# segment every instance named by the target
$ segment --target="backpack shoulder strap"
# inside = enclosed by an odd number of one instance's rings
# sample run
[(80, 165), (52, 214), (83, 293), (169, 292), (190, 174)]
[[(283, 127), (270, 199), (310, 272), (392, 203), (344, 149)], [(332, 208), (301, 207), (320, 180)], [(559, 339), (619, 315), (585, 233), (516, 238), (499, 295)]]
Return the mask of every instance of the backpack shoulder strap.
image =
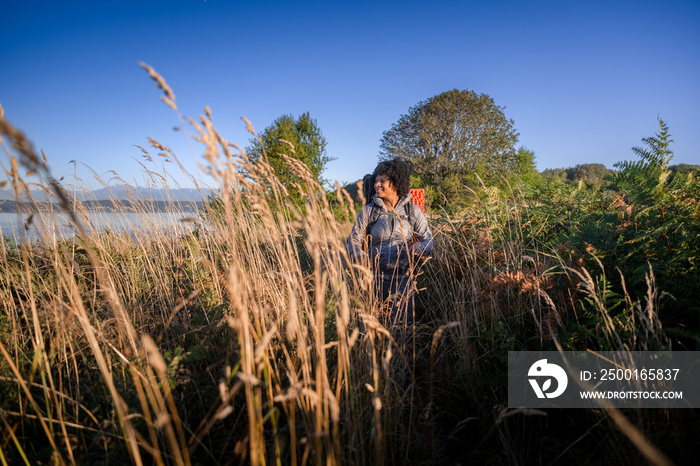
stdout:
[(365, 236), (369, 236), (372, 228), (379, 218), (381, 213), (381, 209), (372, 202), (371, 204), (371, 210), (370, 214), (365, 231)]
[(414, 225), (413, 224), (413, 218), (412, 214), (413, 206), (412, 208), (413, 203), (411, 202), (407, 202), (404, 206), (406, 215), (411, 229), (411, 237), (410, 244), (412, 245), (416, 242), (415, 235), (413, 229)]
[(408, 219), (411, 226), (413, 226), (412, 209), (411, 205), (413, 204), (411, 202), (407, 202), (404, 206), (406, 215)]

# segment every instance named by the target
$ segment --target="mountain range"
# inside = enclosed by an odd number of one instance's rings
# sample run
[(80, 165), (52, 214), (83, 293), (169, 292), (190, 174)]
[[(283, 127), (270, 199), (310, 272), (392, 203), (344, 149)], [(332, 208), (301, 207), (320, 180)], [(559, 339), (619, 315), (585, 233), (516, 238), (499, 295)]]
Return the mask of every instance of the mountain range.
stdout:
[[(185, 202), (201, 202), (207, 199), (208, 196), (214, 192), (210, 189), (204, 189), (199, 190), (192, 188), (185, 188), (171, 189), (135, 187), (121, 185), (105, 188), (103, 188), (93, 191), (77, 191), (73, 193), (78, 200), (83, 201), (106, 201), (115, 199), (120, 200), (142, 201)], [(55, 198), (42, 190), (30, 190), (32, 198), (39, 202), (55, 202)], [(0, 201), (15, 200), (14, 192), (10, 189), (0, 189)]]

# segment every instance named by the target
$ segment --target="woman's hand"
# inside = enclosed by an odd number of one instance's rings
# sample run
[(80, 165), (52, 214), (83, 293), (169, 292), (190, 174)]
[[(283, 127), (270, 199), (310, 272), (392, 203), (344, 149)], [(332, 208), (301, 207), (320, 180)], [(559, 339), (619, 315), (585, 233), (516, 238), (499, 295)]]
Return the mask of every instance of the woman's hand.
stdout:
[(414, 256), (422, 256), (425, 250), (424, 246), (419, 243), (416, 243), (411, 246), (411, 251)]

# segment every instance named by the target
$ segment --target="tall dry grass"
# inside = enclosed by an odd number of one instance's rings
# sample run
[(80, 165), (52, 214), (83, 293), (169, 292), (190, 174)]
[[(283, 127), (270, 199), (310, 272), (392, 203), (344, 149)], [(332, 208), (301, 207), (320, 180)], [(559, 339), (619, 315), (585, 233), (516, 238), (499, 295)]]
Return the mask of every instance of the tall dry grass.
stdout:
[[(592, 254), (566, 259), (538, 239), (546, 225), (534, 223), (521, 193), (512, 188), (507, 195), (483, 186), (467, 210), (455, 218), (445, 214), (437, 222), (436, 255), (424, 274), (423, 282), (429, 291), (418, 295), (429, 321), (443, 324), (438, 333), (449, 328), (439, 359), (434, 362), (435, 347), (431, 352), (431, 399), (452, 399), (457, 392), (463, 395), (463, 420), (455, 420), (451, 436), (468, 435), (475, 430), (480, 439), (471, 453), (460, 458), (506, 464), (555, 463), (563, 459), (584, 464), (597, 464), (596, 457), (578, 442), (596, 437), (595, 428), (604, 432), (593, 445), (606, 444), (597, 458), (613, 453), (617, 464), (633, 464), (643, 459), (651, 464), (674, 464), (651, 437), (674, 444), (659, 433), (675, 416), (667, 411), (653, 413), (643, 410), (621, 412), (610, 403), (602, 402), (599, 409), (578, 416), (561, 411), (510, 409), (505, 407), (508, 351), (657, 351), (668, 348), (670, 341), (663, 331), (658, 312), (663, 293), (657, 288), (652, 268), (646, 277), (647, 293), (642, 300), (635, 300), (627, 291), (625, 277), (618, 273), (621, 294), (614, 294), (602, 263)], [(579, 334), (570, 329), (587, 324), (588, 340), (579, 340)], [(575, 420), (592, 426), (581, 433), (571, 427)], [(547, 442), (548, 425), (562, 426), (567, 430), (553, 432)], [(482, 451), (496, 454), (485, 461)], [(679, 423), (687, 422), (688, 417), (678, 414)]]
[[(133, 234), (101, 231), (89, 225), (87, 205), (75, 199), (75, 190), (52, 179), (43, 153), (40, 158), (24, 135), (0, 117), (0, 128), (8, 158), (7, 183), (13, 190), (21, 212), (47, 221), (26, 223), (38, 240), (4, 241), (0, 248), (0, 381), (2, 430), (0, 456), (2, 464), (128, 462), (136, 464), (437, 464), (468, 460), (525, 463), (534, 457), (522, 444), (525, 427), (539, 426), (541, 414), (503, 410), (503, 357), (521, 341), (557, 342), (562, 320), (576, 310), (570, 301), (588, 278), (582, 269), (566, 269), (553, 253), (536, 249), (516, 195), (506, 202), (494, 196), (481, 197), (473, 213), (456, 219), (432, 219), (437, 251), (419, 278), (418, 320), (409, 338), (383, 326), (383, 306), (373, 298), (371, 271), (350, 262), (344, 245), (349, 225), (357, 212), (349, 196), (339, 190), (333, 206), (304, 165), (289, 157), (285, 162), (303, 181), (304, 205), (294, 205), (266, 160), (254, 162), (216, 130), (210, 109), (196, 119), (186, 119), (203, 151), (202, 168), (218, 185), (218, 199), (204, 204), (198, 217), (182, 219), (189, 231), (163, 229), (152, 221), (148, 201), (135, 196), (119, 208), (134, 214)], [(168, 173), (154, 169), (152, 153), (143, 148), (145, 179), (167, 188), (174, 185)], [(56, 201), (47, 208), (31, 198), (27, 175), (41, 178), (46, 191)], [(50, 220), (58, 210), (68, 216), (76, 234), (71, 239), (58, 237)], [(179, 115), (173, 92), (152, 68), (142, 65), (164, 93), (163, 101)], [(183, 170), (175, 154), (165, 145), (151, 139), (151, 148)], [(633, 315), (646, 318), (652, 339), (660, 332), (652, 308)], [(572, 286), (558, 291), (552, 281), (565, 276)], [(566, 446), (575, 455), (580, 440), (574, 437)], [(170, 207), (175, 216), (184, 209), (174, 201)], [(638, 430), (625, 424), (621, 431), (638, 435)], [(651, 443), (637, 435), (642, 449)], [(584, 290), (596, 290), (593, 278)]]
[[(135, 211), (133, 234), (98, 231), (88, 221), (87, 206), (51, 177), (45, 158), (39, 158), (25, 136), (2, 119), (9, 161), (8, 182), (15, 191), (19, 212), (43, 221), (25, 223), (34, 236), (2, 243), (2, 338), (0, 342), (3, 400), (2, 461), (73, 463), (127, 459), (134, 464), (189, 464), (201, 461), (292, 464), (373, 464), (404, 462), (420, 448), (409, 445), (420, 429), (414, 403), (408, 355), (381, 323), (381, 309), (371, 293), (371, 273), (365, 268), (350, 264), (345, 247), (346, 226), (337, 223), (324, 193), (304, 165), (289, 157), (287, 164), (301, 177), (307, 202), (301, 206), (290, 203), (286, 190), (265, 161), (252, 163), (244, 153), (217, 133), (209, 109), (196, 121), (190, 119), (195, 139), (204, 145), (204, 170), (218, 183), (218, 202), (207, 203), (199, 218), (185, 219), (194, 225), (191, 233), (174, 233), (150, 222), (147, 200), (133, 199), (120, 212)], [(59, 210), (68, 216), (77, 236), (68, 240), (56, 236), (51, 220)], [(27, 176), (40, 177), (45, 190), (56, 202), (47, 206), (31, 198)], [(168, 188), (169, 177), (144, 164), (145, 177)], [(177, 110), (174, 96), (162, 79), (149, 69), (172, 109)], [(151, 146), (177, 162), (169, 148), (151, 139)], [(343, 204), (348, 220), (356, 215), (353, 204)], [(153, 158), (144, 148), (146, 162)]]

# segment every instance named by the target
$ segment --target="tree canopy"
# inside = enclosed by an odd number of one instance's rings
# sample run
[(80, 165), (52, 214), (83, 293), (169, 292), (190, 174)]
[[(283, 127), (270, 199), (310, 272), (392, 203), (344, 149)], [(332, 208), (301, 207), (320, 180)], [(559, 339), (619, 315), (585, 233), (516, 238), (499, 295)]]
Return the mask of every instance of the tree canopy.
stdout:
[(283, 115), (278, 118), (259, 135), (259, 139), (252, 139), (250, 146), (246, 148), (247, 155), (254, 161), (266, 158), (280, 180), (287, 189), (292, 197), (299, 200), (300, 194), (294, 184), (302, 182), (293, 171), (289, 170), (288, 165), (281, 154), (297, 159), (308, 166), (315, 181), (322, 185), (325, 181), (321, 176), (327, 163), (333, 159), (327, 155), (326, 148), (327, 142), (315, 120), (311, 118), (308, 111), (295, 119), (292, 115)]
[(513, 121), (506, 118), (501, 107), (496, 105), (490, 96), (472, 91), (455, 89), (437, 95), (415, 105), (383, 134), (381, 141), (380, 159), (386, 160), (397, 156), (412, 163), (415, 174), (425, 183), (436, 188), (447, 202), (453, 201), (467, 178), (475, 172), (488, 177), (507, 174), (518, 166), (518, 159), (515, 148), (519, 134), (513, 129)]
[(575, 184), (582, 182), (588, 187), (595, 190), (608, 187), (610, 182), (606, 179), (614, 173), (604, 165), (599, 163), (588, 163), (584, 164), (578, 164), (574, 167), (550, 169), (546, 169), (541, 173), (546, 180), (556, 179)]

